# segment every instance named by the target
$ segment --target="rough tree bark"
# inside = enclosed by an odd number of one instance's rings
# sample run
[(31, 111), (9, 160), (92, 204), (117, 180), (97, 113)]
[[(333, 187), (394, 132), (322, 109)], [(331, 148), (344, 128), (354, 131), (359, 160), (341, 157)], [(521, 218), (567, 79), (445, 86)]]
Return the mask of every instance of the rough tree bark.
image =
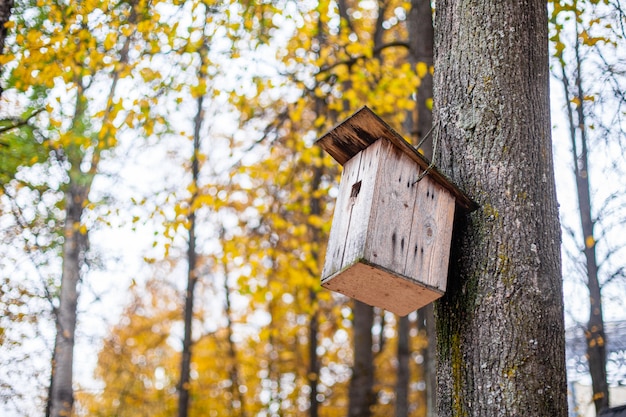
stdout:
[(438, 0), (435, 21), (434, 133), (439, 143), (436, 157), (439, 165), (480, 207), (470, 215), (459, 217), (453, 245), (448, 290), (437, 306), (438, 358), (438, 410), (440, 416), (567, 416), (564, 352), (564, 333), (560, 257), (560, 234), (551, 153), (548, 82), (547, 14), (545, 0), (500, 1), (488, 0)]

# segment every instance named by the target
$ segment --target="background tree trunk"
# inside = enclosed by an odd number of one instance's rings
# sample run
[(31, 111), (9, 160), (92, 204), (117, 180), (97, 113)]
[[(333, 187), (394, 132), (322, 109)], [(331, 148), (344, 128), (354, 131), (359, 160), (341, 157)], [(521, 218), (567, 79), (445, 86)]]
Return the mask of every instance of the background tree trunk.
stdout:
[[(353, 300), (353, 345), (354, 363), (352, 367), (352, 375), (349, 387), (349, 398), (348, 413), (349, 417), (369, 417), (371, 413), (371, 407), (377, 400), (373, 390), (374, 384), (374, 365), (372, 329), (374, 321), (374, 307), (355, 300)], [(385, 2), (378, 2), (378, 15), (373, 37), (374, 42), (373, 49), (373, 54), (376, 59), (380, 59), (380, 47), (383, 41), (383, 24), (385, 16), (386, 6)], [(344, 84), (345, 91), (351, 90), (351, 81)], [(346, 11), (347, 7), (344, 2), (340, 2), (340, 10)], [(349, 108), (348, 100), (344, 104)]]
[(5, 40), (7, 33), (7, 29), (4, 25), (9, 21), (11, 14), (11, 9), (13, 8), (14, 0), (0, 0), (0, 54), (2, 54), (4, 49)]
[(436, 407), (437, 392), (436, 375), (437, 370), (436, 361), (436, 333), (434, 311), (434, 305), (430, 304), (418, 310), (418, 315), (417, 326), (418, 332), (425, 336), (428, 340), (427, 346), (420, 351), (423, 358), (422, 370), (425, 386), (426, 416), (433, 417), (437, 416)]
[(408, 397), (410, 377), (410, 368), (409, 364), (410, 356), (410, 342), (409, 331), (410, 323), (408, 316), (398, 317), (398, 332), (397, 363), (397, 373), (395, 414), (396, 417), (405, 417), (409, 415), (409, 406)]
[(467, 216), (459, 216), (453, 246), (448, 291), (437, 305), (438, 359), (438, 410), (440, 416), (567, 416), (565, 371), (563, 307), (560, 262), (560, 233), (553, 175), (548, 95), (547, 11), (545, 2), (538, 0), (503, 2), (483, 0), (455, 1), (437, 1), (435, 28), (435, 134), (440, 143), (437, 160), (442, 170), (479, 204), (479, 209)]
[[(192, 337), (195, 288), (198, 280), (197, 271), (196, 230), (196, 214), (194, 204), (197, 197), (198, 184), (200, 168), (199, 164), (200, 144), (200, 131), (204, 117), (204, 112), (203, 108), (204, 96), (200, 95), (197, 99), (197, 110), (194, 122), (193, 152), (191, 166), (192, 174), (193, 194), (189, 202), (190, 210), (187, 220), (189, 225), (188, 234), (187, 260), (188, 264), (187, 279), (187, 285), (184, 302), (184, 326), (183, 347), (181, 359), (180, 378), (177, 388), (178, 392), (178, 417), (187, 417), (189, 406), (190, 374), (191, 368), (193, 337)], [(203, 63), (206, 55), (206, 47), (199, 53)], [(203, 77), (202, 69), (198, 74)]]
[[(412, 0), (410, 12), (408, 18), (409, 42), (410, 49), (409, 60), (414, 67), (419, 63), (425, 64), (427, 69), (433, 65), (433, 40), (434, 34), (431, 4), (430, 0)], [(425, 384), (424, 399), (428, 417), (436, 416), (435, 408), (436, 402), (436, 358), (435, 347), (436, 341), (434, 321), (434, 309), (432, 304), (418, 310), (418, 329), (429, 341), (420, 353), (424, 359), (422, 366), (422, 373)], [(410, 130), (416, 147), (432, 129), (432, 112), (428, 102), (433, 98), (433, 78), (428, 69), (421, 79), (416, 96), (416, 118)], [(433, 155), (432, 135), (421, 143), (420, 149), (428, 159), (432, 159)], [(406, 401), (398, 397), (399, 404)], [(399, 320), (407, 320), (406, 317)]]
[(349, 394), (349, 404), (348, 417), (369, 417), (371, 414), (371, 407), (374, 403), (373, 393), (374, 375), (374, 370), (372, 346), (373, 307), (353, 299), (354, 331), (354, 355), (353, 374), (350, 381)]
[[(237, 346), (234, 339), (235, 331), (234, 326), (235, 322), (233, 318), (231, 300), (231, 289), (228, 282), (229, 278), (229, 273), (227, 263), (224, 263), (224, 283), (225, 305), (225, 314), (227, 322), (227, 328), (228, 355), (230, 361), (228, 365), (231, 382), (231, 395), (233, 402), (238, 401), (238, 406), (233, 405), (233, 415), (235, 415), (235, 409), (239, 407), (238, 417), (246, 417), (246, 406), (245, 393), (240, 391), (240, 385), (244, 382), (241, 375), (239, 356)], [(224, 229), (221, 230), (220, 240), (224, 241)]]
[(63, 258), (59, 305), (56, 311), (56, 335), (53, 355), (50, 396), (46, 407), (52, 417), (69, 417), (72, 413), (74, 401), (73, 390), (73, 355), (77, 318), (78, 286), (81, 279), (81, 269), (87, 244), (86, 230), (81, 230), (81, 219), (89, 191), (89, 186), (79, 184), (77, 178), (81, 174), (77, 174), (70, 182), (65, 196), (66, 214), (64, 229)]
[[(565, 62), (561, 61), (561, 79), (567, 103), (566, 108), (568, 121), (574, 172), (578, 202), (578, 212), (581, 225), (587, 280), (587, 285), (589, 292), (589, 318), (585, 334), (587, 342), (587, 357), (592, 384), (593, 400), (597, 416), (604, 409), (609, 406), (609, 394), (606, 369), (606, 337), (604, 326), (601, 287), (599, 280), (599, 268), (596, 251), (596, 245), (590, 188), (590, 174), (588, 156), (588, 147), (587, 124), (585, 116), (585, 93), (582, 80), (582, 60), (580, 54), (580, 46), (578, 24), (576, 23), (576, 37), (574, 42), (575, 74), (575, 89), (570, 85), (566, 71)], [(575, 107), (575, 118), (573, 106)]]
[[(433, 64), (433, 41), (434, 33), (432, 17), (432, 12), (430, 0), (411, 0), (411, 10), (409, 14), (407, 23), (409, 32), (409, 57), (411, 64), (415, 65), (420, 62), (424, 63), (429, 69)], [(417, 108), (417, 119), (414, 127), (411, 131), (415, 141), (416, 146), (421, 140), (430, 130), (432, 126), (432, 111), (428, 104), (429, 99), (433, 98), (433, 78), (429, 70), (421, 79), (420, 87), (419, 85), (416, 96)], [(432, 140), (429, 140), (420, 146), (428, 158), (432, 158)]]
[[(317, 353), (320, 315), (319, 310), (320, 306), (315, 291), (309, 289), (309, 298), (311, 305), (317, 306), (312, 312), (309, 320), (308, 329), (309, 336), (308, 347), (308, 368), (307, 377), (310, 390), (309, 395), (309, 403), (310, 403), (308, 415), (311, 417), (319, 417), (319, 412), (320, 402), (318, 399), (318, 390), (320, 366), (320, 361)], [(320, 165), (313, 168), (313, 175), (311, 187), (312, 191), (312, 195), (309, 204), (311, 211), (311, 215), (318, 216), (322, 215), (322, 208), (320, 198), (316, 196), (321, 187), (323, 173), (323, 169)], [(319, 263), (319, 250), (322, 239), (320, 228), (308, 224), (308, 231), (310, 238), (310, 242), (315, 243), (315, 249), (312, 253), (313, 258), (318, 265)], [(316, 112), (319, 116), (326, 111), (324, 104), (321, 100), (316, 100)], [(322, 157), (322, 150), (318, 148), (319, 156)]]

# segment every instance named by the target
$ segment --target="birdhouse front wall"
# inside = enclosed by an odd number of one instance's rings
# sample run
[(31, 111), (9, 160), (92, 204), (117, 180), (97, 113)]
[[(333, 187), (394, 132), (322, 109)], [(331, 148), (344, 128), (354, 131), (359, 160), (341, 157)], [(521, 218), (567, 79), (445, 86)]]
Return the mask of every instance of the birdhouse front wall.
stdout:
[(365, 257), (365, 246), (367, 239), (368, 226), (376, 187), (376, 176), (381, 158), (381, 150), (385, 141), (380, 140), (358, 153), (345, 164), (335, 208), (327, 250), (323, 274), (323, 278), (332, 276), (346, 267)]
[(386, 139), (380, 139), (357, 154), (345, 164), (330, 235), (322, 281), (323, 286), (376, 306), (401, 314), (406, 314), (440, 297), (445, 290), (446, 285), (450, 243), (456, 198), (428, 176), (418, 181), (421, 170), (417, 164), (395, 145)]

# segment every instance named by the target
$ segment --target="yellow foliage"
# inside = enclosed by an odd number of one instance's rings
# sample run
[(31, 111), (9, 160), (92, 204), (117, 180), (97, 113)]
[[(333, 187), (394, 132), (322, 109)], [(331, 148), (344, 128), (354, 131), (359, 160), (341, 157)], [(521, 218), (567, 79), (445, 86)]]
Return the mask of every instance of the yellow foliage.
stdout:
[[(325, 131), (363, 105), (369, 105), (399, 131), (415, 105), (412, 96), (431, 68), (422, 62), (412, 67), (404, 47), (375, 45), (378, 21), (376, 1), (351, 4), (351, 25), (341, 24), (334, 2), (320, 1), (310, 10), (303, 3), (294, 32), (277, 56), (286, 75), (283, 79), (257, 80), (248, 95), (225, 91), (244, 122), (252, 122), (253, 133), (266, 132), (251, 148), (251, 162), (244, 157), (229, 175), (207, 178), (168, 200), (167, 217), (162, 207), (155, 208), (155, 216), (164, 218), (163, 233), (165, 257), (175, 253), (177, 240), (190, 225), (190, 215), (202, 209), (209, 212), (206, 233), (221, 233), (201, 256), (208, 286), (217, 285), (213, 277), (229, 278), (241, 310), (233, 314), (238, 329), (244, 328), (234, 344), (223, 317), (215, 317), (214, 305), (199, 307), (198, 320), (211, 329), (194, 346), (191, 411), (197, 415), (229, 415), (236, 407), (244, 407), (250, 416), (272, 408), (284, 416), (303, 415), (308, 400), (307, 391), (310, 384), (319, 388), (321, 416), (345, 415), (351, 355), (350, 325), (347, 300), (319, 287), (340, 167), (312, 143)], [(183, 107), (192, 99), (216, 97), (221, 89), (194, 73), (194, 62), (207, 36), (198, 22), (218, 18), (205, 13), (206, 2), (186, 2), (193, 23), (187, 32), (160, 20), (154, 2), (137, 1), (132, 11), (97, 1), (72, 3), (72, 7), (44, 0), (39, 0), (50, 8), (49, 17), (53, 23), (45, 34), (28, 31), (24, 21), (16, 30), (24, 45), (14, 55), (16, 77), (25, 91), (38, 70), (38, 85), (61, 85), (87, 103), (81, 117), (68, 121), (63, 100), (49, 104), (50, 126), (57, 147), (78, 150), (79, 158), (88, 158), (117, 145), (118, 129), (135, 130), (143, 136), (157, 135), (169, 115), (155, 116), (159, 94), (175, 92), (173, 101)], [(138, 408), (155, 417), (173, 414), (179, 357), (178, 346), (172, 343), (171, 329), (180, 319), (180, 294), (154, 280), (144, 287), (136, 285), (129, 290), (132, 297), (119, 324), (113, 327), (100, 352), (96, 375), (107, 387), (101, 394), (82, 393), (79, 400), (89, 415), (130, 415)], [(257, 4), (246, 11), (239, 2), (226, 9), (225, 29), (236, 40), (243, 30), (259, 30), (279, 16), (273, 5)], [(377, 358), (377, 390), (389, 396), (394, 379), (393, 340)], [(167, 45), (167, 54), (181, 60), (181, 72), (190, 77), (185, 81), (164, 81), (164, 69), (156, 67), (149, 56)], [(88, 79), (108, 80), (112, 90), (105, 93), (101, 107), (83, 91)], [(407, 38), (405, 21), (397, 21), (384, 30), (383, 42)], [(408, 2), (392, 0), (385, 3), (389, 10), (409, 8)], [(85, 30), (79, 23), (97, 19), (98, 30)], [(132, 79), (139, 87), (131, 93), (119, 90)], [(389, 404), (377, 404), (377, 414), (386, 415), (392, 411)], [(316, 354), (320, 369), (311, 369), (311, 346)], [(219, 232), (223, 217), (237, 225)], [(234, 372), (240, 372), (239, 386), (234, 386)], [(258, 114), (271, 115), (269, 119), (254, 119)], [(393, 318), (384, 327), (392, 333)], [(233, 139), (234, 147), (249, 148)], [(419, 346), (419, 336), (413, 336), (412, 343)], [(218, 288), (210, 297), (224, 292)], [(160, 262), (147, 258), (155, 266)]]
[(416, 71), (419, 78), (424, 78), (428, 72), (428, 65), (424, 62), (418, 62), (416, 65)]

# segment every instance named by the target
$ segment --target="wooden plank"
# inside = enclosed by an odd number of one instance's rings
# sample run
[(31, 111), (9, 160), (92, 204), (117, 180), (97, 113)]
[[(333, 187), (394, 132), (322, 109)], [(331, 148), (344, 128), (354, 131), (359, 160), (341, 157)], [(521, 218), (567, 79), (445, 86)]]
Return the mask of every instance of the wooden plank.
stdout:
[(430, 178), (425, 177), (417, 185), (416, 199), (414, 203), (415, 208), (412, 221), (411, 236), (409, 242), (409, 252), (403, 272), (405, 276), (412, 278), (442, 291), (446, 289), (448, 266), (455, 205), (454, 198), (442, 187)]
[[(366, 149), (360, 153), (361, 159), (357, 181), (358, 183), (358, 190), (357, 195), (351, 198), (353, 206), (347, 235), (345, 239), (345, 249), (342, 261), (342, 268), (353, 263), (362, 258), (366, 257), (365, 252), (368, 236), (368, 229), (372, 227), (370, 220), (372, 207), (375, 203), (374, 197), (377, 186), (376, 181), (380, 163), (382, 159), (381, 155), (382, 149), (383, 141), (379, 141)], [(355, 184), (350, 185), (351, 189), (350, 191), (351, 195), (355, 195)]]
[(350, 197), (350, 189), (352, 185), (358, 181), (359, 168), (361, 159), (359, 155), (345, 164), (340, 182), (337, 200), (336, 200), (329, 238), (327, 246), (324, 266), (322, 274), (322, 279), (331, 275), (342, 269), (342, 261), (344, 252), (345, 242), (349, 226), (352, 209), (352, 203)]
[(429, 264), (431, 267), (427, 276), (430, 278), (425, 283), (444, 291), (446, 290), (452, 235), (454, 225), (455, 203), (454, 197), (447, 192), (444, 188), (439, 185), (435, 187), (438, 191), (434, 198), (437, 207), (435, 216), (434, 216), (439, 229), (437, 235), (439, 239), (434, 245), (434, 249), (431, 253), (431, 258)]
[(344, 171), (340, 184), (339, 194), (332, 223), (324, 269), (322, 275), (322, 280), (340, 270), (359, 259), (363, 258), (369, 219), (373, 196), (376, 187), (375, 179), (380, 159), (381, 144), (374, 144), (352, 158), (344, 167)]
[[(431, 163), (399, 134), (367, 107), (365, 106), (320, 138), (316, 143), (328, 152), (338, 162), (343, 165), (349, 161), (353, 156), (381, 138), (385, 138), (394, 144), (420, 166), (424, 171)], [(454, 195), (457, 204), (467, 210), (471, 211), (476, 209), (477, 205), (458, 188), (455, 184), (433, 166), (428, 175)]]
[(370, 226), (368, 232), (365, 253), (365, 259), (369, 262), (403, 274), (409, 249), (409, 242), (417, 187), (415, 182), (419, 175), (418, 165), (387, 140), (379, 140), (381, 144), (381, 156), (382, 160), (377, 173), (376, 188), (369, 222)]
[(404, 316), (434, 301), (442, 296), (443, 292), (425, 285), (418, 285), (413, 281), (387, 270), (358, 262), (348, 268), (328, 278), (322, 285), (326, 288), (343, 294), (368, 304), (385, 309), (399, 315)]

